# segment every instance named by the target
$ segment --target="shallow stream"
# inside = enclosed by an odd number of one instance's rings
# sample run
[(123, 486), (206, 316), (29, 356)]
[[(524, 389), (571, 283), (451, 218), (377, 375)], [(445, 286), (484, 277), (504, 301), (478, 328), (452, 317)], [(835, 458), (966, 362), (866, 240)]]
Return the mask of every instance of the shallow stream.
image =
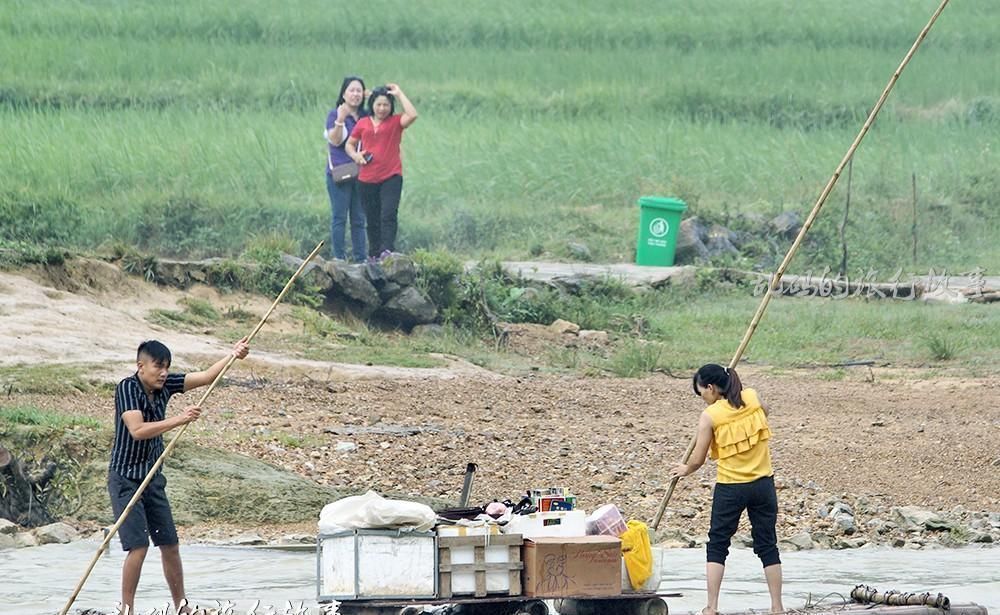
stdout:
[[(978, 548), (915, 550), (872, 548), (836, 551), (809, 551), (783, 554), (785, 607), (800, 608), (811, 598), (814, 603), (826, 597), (838, 601), (837, 593), (846, 597), (856, 584), (863, 583), (885, 590), (944, 592), (954, 603), (975, 602), (987, 607), (995, 615), (1000, 615), (1000, 548)], [(316, 560), (314, 552), (199, 545), (181, 545), (189, 598), (200, 606), (234, 603), (233, 613), (242, 615), (256, 605), (256, 615), (271, 614), (317, 615), (320, 611), (316, 601)], [(53, 615), (61, 610), (100, 544), (87, 540), (68, 544), (0, 551), (0, 612), (4, 615)], [(703, 551), (699, 549), (667, 550), (661, 591), (682, 592), (684, 597), (667, 599), (671, 613), (698, 611), (705, 605)], [(729, 555), (720, 610), (767, 609), (769, 602), (759, 563), (750, 550), (740, 549)], [(70, 613), (89, 608), (113, 614), (119, 597), (120, 572), (123, 556), (116, 540), (99, 560)], [(158, 551), (152, 548), (146, 561), (139, 590), (138, 611), (144, 614), (167, 603), (170, 597), (160, 568)]]

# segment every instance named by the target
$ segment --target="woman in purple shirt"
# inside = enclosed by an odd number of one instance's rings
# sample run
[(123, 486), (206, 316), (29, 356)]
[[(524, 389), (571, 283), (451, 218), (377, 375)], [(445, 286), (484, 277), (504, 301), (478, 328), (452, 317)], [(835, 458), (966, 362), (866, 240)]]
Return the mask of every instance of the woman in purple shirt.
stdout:
[(358, 120), (367, 115), (363, 108), (365, 89), (363, 80), (356, 76), (348, 76), (343, 81), (335, 107), (328, 114), (325, 134), (329, 145), (326, 175), (327, 187), (332, 209), (331, 238), (333, 258), (347, 260), (345, 234), (348, 218), (351, 226), (351, 254), (353, 262), (364, 262), (367, 256), (365, 216), (358, 191), (356, 178), (344, 179), (333, 177), (332, 170), (335, 166), (353, 162), (344, 150), (344, 145)]

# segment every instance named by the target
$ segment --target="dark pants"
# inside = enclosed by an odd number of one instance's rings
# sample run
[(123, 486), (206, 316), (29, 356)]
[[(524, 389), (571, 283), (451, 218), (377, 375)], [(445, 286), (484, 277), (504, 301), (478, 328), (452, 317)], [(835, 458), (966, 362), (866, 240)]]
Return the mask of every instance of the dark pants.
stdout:
[(356, 180), (349, 180), (338, 184), (334, 182), (331, 176), (327, 173), (326, 178), (332, 213), (331, 228), (331, 251), (334, 258), (347, 260), (345, 237), (348, 218), (350, 222), (351, 256), (355, 262), (364, 262), (366, 257), (365, 226), (365, 216)]
[[(166, 478), (161, 472), (154, 477), (123, 523), (119, 528), (118, 533), (124, 551), (148, 547), (151, 537), (154, 545), (161, 546), (179, 544), (170, 506), (166, 496)], [(125, 478), (112, 469), (108, 478), (108, 489), (115, 518), (119, 517), (137, 490), (142, 481)]]
[(378, 256), (384, 251), (394, 251), (398, 224), (398, 212), (403, 182), (402, 176), (395, 175), (382, 182), (372, 184), (359, 181), (358, 186), (366, 217), (369, 256)]
[(754, 553), (759, 557), (764, 567), (780, 563), (779, 552), (777, 546), (776, 525), (778, 506), (773, 477), (764, 477), (749, 483), (716, 484), (712, 503), (711, 522), (707, 547), (707, 561), (725, 565), (732, 537), (737, 530), (742, 511), (746, 510), (751, 524), (751, 533)]

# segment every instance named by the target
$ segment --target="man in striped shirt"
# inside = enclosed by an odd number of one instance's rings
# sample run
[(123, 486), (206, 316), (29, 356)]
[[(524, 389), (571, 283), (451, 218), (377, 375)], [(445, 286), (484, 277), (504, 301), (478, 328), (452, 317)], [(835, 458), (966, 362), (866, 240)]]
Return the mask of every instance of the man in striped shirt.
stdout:
[[(171, 396), (212, 383), (230, 360), (229, 356), (219, 360), (206, 370), (192, 373), (167, 373), (171, 363), (171, 353), (163, 343), (153, 340), (142, 342), (138, 348), (136, 373), (118, 383), (115, 393), (115, 438), (109, 466), (108, 489), (116, 519), (120, 516), (164, 449), (162, 433), (199, 419), (201, 409), (197, 406), (189, 406), (180, 413), (167, 419), (166, 406)], [(190, 612), (182, 607), (186, 600), (177, 534), (165, 490), (166, 480), (160, 467), (118, 531), (123, 550), (127, 552), (122, 573), (122, 613), (135, 613), (134, 601), (142, 566), (151, 538), (154, 545), (160, 548), (163, 571), (178, 612)], [(233, 346), (232, 355), (240, 359), (247, 356), (249, 349), (244, 338)]]

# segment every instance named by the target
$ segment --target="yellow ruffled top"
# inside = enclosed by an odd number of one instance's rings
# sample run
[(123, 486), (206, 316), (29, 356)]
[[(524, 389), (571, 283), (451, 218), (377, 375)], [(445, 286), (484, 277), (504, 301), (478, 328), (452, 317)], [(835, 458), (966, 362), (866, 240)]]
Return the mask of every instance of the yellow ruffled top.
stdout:
[(756, 392), (752, 389), (744, 388), (741, 394), (744, 406), (736, 409), (725, 399), (721, 399), (710, 405), (706, 410), (713, 422), (713, 438), (709, 451), (710, 458), (717, 460), (717, 483), (744, 483), (753, 481), (773, 474), (768, 442), (772, 434), (765, 414)]

